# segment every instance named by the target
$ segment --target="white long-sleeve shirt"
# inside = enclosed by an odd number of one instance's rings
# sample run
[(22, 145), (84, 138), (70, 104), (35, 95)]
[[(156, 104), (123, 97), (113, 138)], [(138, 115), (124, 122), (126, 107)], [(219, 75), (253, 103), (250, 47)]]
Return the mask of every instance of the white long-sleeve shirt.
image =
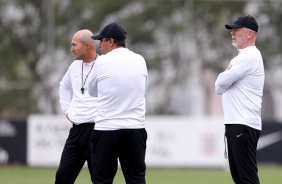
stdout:
[(224, 116), (224, 124), (243, 124), (256, 129), (261, 130), (261, 106), (263, 93), (264, 81), (265, 78), (264, 73), (264, 69), (263, 60), (260, 52), (255, 46), (251, 46), (244, 49), (239, 49), (239, 53), (236, 57), (232, 59), (228, 68), (224, 72), (220, 73), (215, 83), (215, 89), (217, 94), (222, 96), (222, 100)]
[(97, 130), (107, 130), (130, 129), (134, 129), (145, 128), (145, 96), (148, 85), (148, 74), (146, 64), (144, 58), (140, 55), (134, 53), (126, 48), (117, 48), (106, 54), (99, 57), (94, 67), (94, 71), (89, 78), (89, 89), (90, 95), (98, 96), (97, 116), (94, 129)]
[[(89, 79), (85, 77), (90, 73), (94, 71), (91, 68), (95, 61), (89, 63), (85, 63), (81, 60), (75, 60), (69, 67), (60, 84), (59, 91), (60, 103), (62, 110), (64, 114), (68, 114), (69, 119), (76, 124), (80, 124), (90, 122), (94, 122), (96, 116), (97, 98), (89, 95), (88, 86)], [(82, 94), (81, 89), (85, 80), (84, 90), (84, 94)], [(82, 77), (82, 63), (83, 65), (83, 80)], [(71, 91), (72, 93), (72, 99), (71, 96)]]

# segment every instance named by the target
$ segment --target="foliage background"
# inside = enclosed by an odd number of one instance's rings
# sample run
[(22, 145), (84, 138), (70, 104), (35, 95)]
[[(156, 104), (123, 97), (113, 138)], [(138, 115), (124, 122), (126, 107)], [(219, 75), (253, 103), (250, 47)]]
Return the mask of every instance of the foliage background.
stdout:
[(112, 22), (117, 22), (123, 26), (128, 34), (126, 46), (132, 50), (143, 55), (146, 60), (149, 71), (150, 83), (147, 96), (147, 114), (222, 115), (221, 98), (214, 93), (214, 83), (218, 74), (225, 69), (232, 58), (237, 54), (235, 48), (231, 44), (231, 38), (230, 31), (225, 29), (224, 24), (233, 23), (238, 16), (250, 14), (255, 17), (260, 27), (256, 44), (263, 56), (266, 73), (265, 89), (263, 100), (262, 116), (264, 120), (282, 121), (281, 107), (282, 99), (282, 68), (281, 55), (282, 33), (281, 14), (282, 2), (277, 0), (251, 0), (247, 1), (239, 0), (99, 0), (92, 1), (78, 0), (0, 0), (0, 114), (0, 118), (25, 118), (30, 114), (38, 113), (53, 114), (62, 114), (58, 101), (58, 92), (59, 82), (70, 64), (74, 59), (70, 50), (72, 35), (80, 29), (90, 29), (95, 35), (106, 25)]

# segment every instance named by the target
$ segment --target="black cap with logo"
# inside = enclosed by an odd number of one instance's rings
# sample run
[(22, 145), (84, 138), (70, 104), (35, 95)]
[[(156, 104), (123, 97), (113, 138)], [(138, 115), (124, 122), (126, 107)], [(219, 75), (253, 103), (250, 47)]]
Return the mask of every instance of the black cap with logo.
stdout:
[(116, 40), (125, 40), (126, 36), (127, 33), (125, 31), (120, 25), (115, 22), (113, 23), (112, 23), (108, 25), (103, 28), (99, 35), (95, 35), (90, 37), (95, 40), (100, 40), (105, 37), (110, 38), (112, 38)]
[(257, 32), (259, 27), (256, 21), (252, 16), (248, 15), (246, 16), (241, 16), (233, 23), (235, 24), (227, 24), (225, 25), (226, 29), (240, 28), (245, 27), (253, 30)]

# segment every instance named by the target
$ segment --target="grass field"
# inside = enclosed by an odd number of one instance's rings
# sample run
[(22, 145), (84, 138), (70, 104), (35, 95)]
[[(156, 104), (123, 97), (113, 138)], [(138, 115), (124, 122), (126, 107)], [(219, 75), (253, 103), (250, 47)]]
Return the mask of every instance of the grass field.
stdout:
[[(170, 168), (162, 169), (154, 169), (148, 168), (146, 178), (147, 184), (233, 184), (229, 171), (218, 169), (174, 169)], [(56, 168), (33, 168), (22, 166), (0, 166), (0, 184), (50, 184), (54, 183)], [(259, 165), (259, 176), (262, 184), (282, 184), (282, 165)], [(90, 184), (89, 174), (87, 169), (83, 168), (75, 183), (78, 184)], [(114, 181), (114, 184), (125, 184), (123, 176), (121, 170), (119, 169)]]

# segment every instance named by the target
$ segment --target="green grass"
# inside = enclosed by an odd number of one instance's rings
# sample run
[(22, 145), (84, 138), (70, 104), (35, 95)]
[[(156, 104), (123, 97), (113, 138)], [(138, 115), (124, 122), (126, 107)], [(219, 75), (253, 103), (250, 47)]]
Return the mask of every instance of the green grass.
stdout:
[[(148, 168), (147, 171), (146, 178), (147, 184), (233, 184), (229, 171), (218, 169), (173, 169), (175, 168), (156, 169)], [(34, 168), (23, 166), (15, 166), (0, 166), (0, 184), (50, 184), (54, 183), (56, 168)], [(261, 184), (282, 184), (282, 166), (276, 165), (259, 165), (259, 175)], [(78, 184), (90, 184), (89, 174), (87, 169), (83, 168), (75, 183)], [(125, 184), (123, 176), (121, 170), (119, 169), (115, 178), (114, 184)]]

